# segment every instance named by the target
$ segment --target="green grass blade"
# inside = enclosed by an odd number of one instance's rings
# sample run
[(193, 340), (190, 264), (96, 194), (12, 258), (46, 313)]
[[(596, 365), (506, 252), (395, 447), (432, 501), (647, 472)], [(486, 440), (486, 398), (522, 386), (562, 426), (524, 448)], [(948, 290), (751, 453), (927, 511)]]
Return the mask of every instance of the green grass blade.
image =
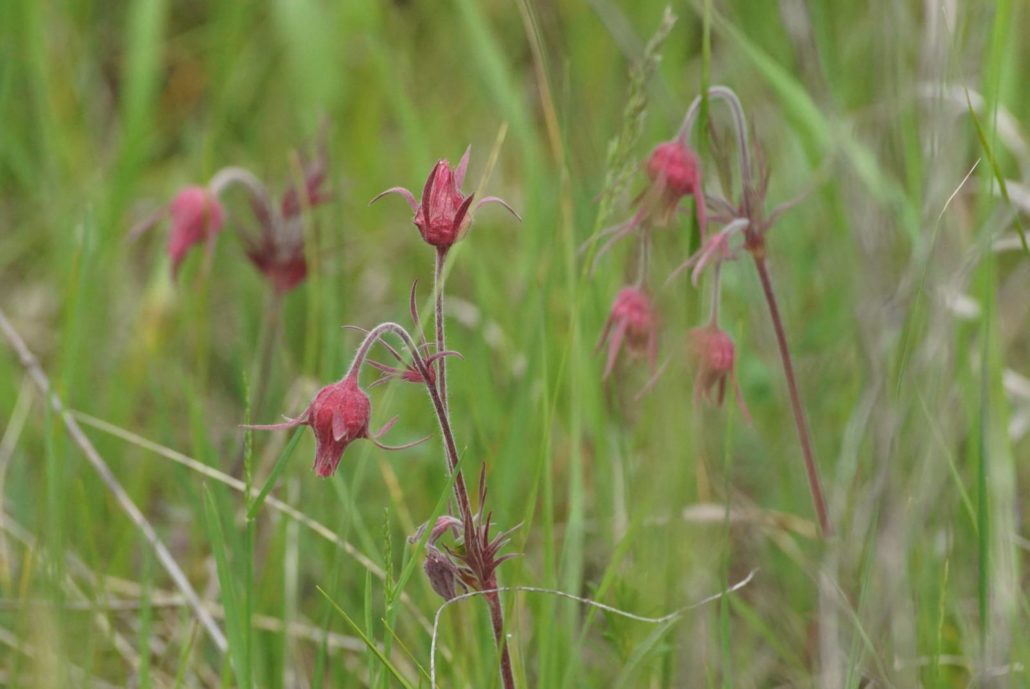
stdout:
[(258, 494), (251, 504), (247, 514), (247, 520), (253, 520), (259, 512), (261, 507), (286, 465), (303, 434), (303, 428), (298, 428), (294, 432), (287, 444), (277, 459), (269, 475)]
[(384, 668), (386, 668), (405, 689), (415, 689), (409, 681), (390, 661), (370, 639), (365, 634), (361, 628), (329, 595), (321, 586), (316, 586), (317, 590), (330, 604), (345, 621), (351, 629), (362, 641), (366, 646), (378, 659)]

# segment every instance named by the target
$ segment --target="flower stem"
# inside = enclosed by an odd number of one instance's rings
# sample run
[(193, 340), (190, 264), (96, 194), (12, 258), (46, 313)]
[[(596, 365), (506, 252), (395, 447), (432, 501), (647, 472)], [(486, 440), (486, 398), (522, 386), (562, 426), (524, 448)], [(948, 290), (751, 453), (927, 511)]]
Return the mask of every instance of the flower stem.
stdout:
[(811, 445), (810, 434), (801, 401), (794, 373), (792, 361), (776, 299), (769, 274), (764, 253), (764, 246), (760, 245), (750, 250), (758, 273), (773, 324), (783, 368), (788, 388), (792, 411), (805, 463), (806, 474), (819, 523), (821, 535), (825, 538), (833, 536), (833, 529), (829, 519), (816, 463)]
[[(446, 406), (436, 384), (431, 379), (429, 368), (416, 343), (404, 327), (396, 323), (386, 322), (375, 327), (366, 335), (344, 377), (357, 376), (373, 345), (389, 332), (397, 335), (411, 354), (414, 365), (425, 382), (444, 439), (445, 455), (450, 472), (454, 478), (454, 490), (462, 520), (466, 527), (466, 534), (473, 531), (474, 517), (466, 484), (462, 473), (458, 468), (458, 453)], [(495, 638), (501, 658), (501, 673), (504, 689), (515, 689), (509, 652), (503, 633), (504, 621), (499, 599), (495, 590), (487, 595)], [(497, 588), (496, 577), (491, 573), (485, 576), (477, 571), (480, 589), (487, 590)], [(479, 538), (471, 538), (465, 545), (468, 550), (479, 549), (482, 545)], [(490, 560), (484, 553), (476, 553), (469, 559), (476, 562), (484, 562)]]
[(447, 412), (438, 390), (431, 380), (428, 366), (419, 351), (417, 344), (403, 326), (392, 322), (384, 322), (369, 331), (359, 348), (344, 378), (357, 375), (373, 345), (389, 332), (397, 335), (411, 354), (414, 365), (425, 382), (444, 439), (445, 455), (450, 473), (454, 474), (454, 491), (461, 513), (462, 519), (471, 524), (473, 514), (467, 489), (462, 473), (458, 469), (458, 452)]
[[(444, 298), (443, 281), (443, 268), (447, 253), (447, 248), (438, 248), (436, 255), (434, 279), (435, 315), (436, 351), (441, 352), (446, 351), (445, 338)], [(446, 357), (440, 357), (437, 361), (437, 373), (438, 389), (445, 413), (448, 405), (446, 378)]]
[(484, 583), (484, 590), (490, 591), (485, 595), (490, 611), (491, 622), (496, 644), (500, 654), (500, 670), (503, 684), (506, 689), (514, 689), (515, 685), (509, 649), (504, 634), (504, 625), (503, 612), (498, 593), (496, 590), (497, 586), (495, 579), (491, 577), (490, 581)]
[[(467, 533), (474, 532), (469, 527), (473, 522), (466, 486), (461, 472), (457, 470), (457, 453), (450, 427), (446, 378), (446, 357), (441, 357), (437, 359), (436, 384), (432, 383), (427, 370), (423, 373), (445, 440), (450, 468), (455, 474), (455, 490), (460, 506)], [(500, 655), (500, 671), (504, 689), (515, 689), (509, 650), (503, 631), (504, 625), (503, 612), (497, 591), (486, 594), (495, 641)], [(435, 321), (436, 352), (447, 352), (445, 336), (444, 283), (443, 269), (447, 254), (447, 248), (439, 248), (436, 253), (434, 273)], [(496, 577), (492, 574), (484, 581), (480, 575), (480, 587), (485, 590), (497, 589)], [(468, 549), (477, 549), (481, 546), (478, 537), (465, 544)], [(475, 560), (483, 559), (476, 556)]]

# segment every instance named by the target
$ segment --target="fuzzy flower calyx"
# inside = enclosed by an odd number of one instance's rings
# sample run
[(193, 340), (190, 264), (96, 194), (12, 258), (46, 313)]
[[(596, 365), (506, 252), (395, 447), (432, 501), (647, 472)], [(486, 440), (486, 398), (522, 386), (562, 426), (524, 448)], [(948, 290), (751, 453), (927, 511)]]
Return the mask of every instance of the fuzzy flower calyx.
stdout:
[(614, 301), (609, 315), (596, 348), (598, 350), (607, 342), (608, 352), (603, 376), (606, 380), (611, 373), (621, 350), (625, 347), (630, 354), (635, 356), (646, 355), (652, 370), (656, 367), (659, 323), (659, 315), (647, 293), (639, 287), (627, 286), (620, 290)]
[(630, 219), (601, 231), (586, 242), (581, 250), (597, 241), (606, 240), (594, 257), (591, 269), (595, 268), (599, 260), (620, 240), (635, 233), (645, 232), (651, 226), (666, 227), (678, 213), (680, 201), (687, 196), (694, 196), (697, 219), (701, 235), (705, 237), (707, 221), (699, 158), (680, 136), (657, 145), (648, 157), (645, 169), (650, 182), (633, 201), (636, 209)]
[(731, 337), (713, 322), (689, 331), (689, 342), (691, 355), (696, 367), (694, 395), (696, 400), (702, 400), (720, 407), (724, 400), (727, 380), (732, 383), (739, 408), (746, 421), (750, 424), (750, 415), (742, 396), (735, 374), (735, 348)]
[(382, 445), (377, 440), (394, 425), (396, 419), (391, 419), (377, 432), (372, 435), (369, 431), (371, 404), (367, 394), (359, 387), (356, 375), (349, 375), (341, 380), (322, 388), (301, 416), (278, 424), (245, 426), (256, 430), (277, 430), (293, 428), (305, 424), (312, 428), (316, 441), (316, 453), (313, 469), (319, 477), (328, 477), (334, 474), (348, 445), (357, 439), (369, 439), (380, 448), (392, 450), (408, 448), (420, 441), (396, 447)]

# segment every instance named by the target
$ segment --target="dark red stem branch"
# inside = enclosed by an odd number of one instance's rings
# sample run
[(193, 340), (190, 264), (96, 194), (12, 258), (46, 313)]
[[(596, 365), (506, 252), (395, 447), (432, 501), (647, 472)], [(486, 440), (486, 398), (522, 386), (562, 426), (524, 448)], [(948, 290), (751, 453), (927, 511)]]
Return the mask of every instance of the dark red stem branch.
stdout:
[[(442, 429), (448, 454), (448, 461), (455, 476), (455, 488), (467, 533), (474, 533), (473, 518), (462, 473), (457, 470), (457, 453), (452, 434), (450, 430), (446, 378), (446, 357), (441, 357), (437, 360), (436, 383), (432, 384), (428, 371), (422, 371)], [(509, 650), (503, 631), (504, 625), (503, 613), (498, 593), (494, 591), (486, 594), (495, 640), (500, 656), (500, 671), (504, 689), (515, 689)], [(444, 288), (443, 269), (447, 254), (447, 248), (437, 249), (434, 272), (436, 352), (447, 352), (445, 335)], [(480, 585), (485, 590), (497, 588), (496, 577), (491, 573), (485, 580), (480, 575)], [(466, 548), (480, 548), (480, 542), (477, 537), (464, 544)], [(476, 561), (483, 559), (475, 556)]]
[(773, 325), (788, 389), (793, 415), (804, 459), (807, 478), (819, 522), (821, 535), (826, 538), (834, 534), (828, 515), (820, 479), (811, 444), (810, 434), (801, 401), (794, 373), (792, 361), (775, 295), (767, 268), (763, 244), (750, 249), (761, 283)]
[[(495, 589), (485, 594), (490, 611), (491, 622), (495, 639), (500, 655), (500, 670), (503, 684), (506, 689), (514, 689), (515, 685), (509, 649), (504, 634), (504, 624), (503, 613), (498, 593)], [(488, 590), (497, 588), (496, 582), (491, 576), (491, 580), (483, 586)]]

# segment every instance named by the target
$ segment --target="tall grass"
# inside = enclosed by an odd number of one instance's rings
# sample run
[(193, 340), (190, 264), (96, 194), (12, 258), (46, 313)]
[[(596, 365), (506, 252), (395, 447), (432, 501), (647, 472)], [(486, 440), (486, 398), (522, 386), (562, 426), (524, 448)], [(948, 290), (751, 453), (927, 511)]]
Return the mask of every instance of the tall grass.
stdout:
[[(290, 154), (327, 123), (334, 201), (305, 216), (313, 274), (282, 302), (281, 336), (264, 377), (264, 409), (300, 412), (318, 386), (341, 375), (358, 339), (338, 326), (405, 319), (409, 278), (429, 285), (433, 274), (406, 214), (365, 206), (385, 186), (418, 184), (433, 162), (474, 146), (469, 190), (491, 169), (488, 188), (519, 208), (523, 224), (484, 212), (448, 264), (449, 346), (465, 356), (449, 362), (448, 395), (463, 464), (472, 476), (486, 462), (496, 524), (522, 523), (503, 584), (554, 588), (654, 619), (758, 572), (749, 586), (658, 626), (547, 595), (511, 592), (502, 597), (518, 687), (1025, 686), (1030, 668), (1027, 493), (1030, 419), (1027, 261), (1018, 230), (1027, 226), (1030, 118), (1026, 3), (699, 0), (671, 6), (678, 17), (650, 70), (641, 59), (664, 14), (665, 2), (375, 2), (101, 2), (0, 2), (0, 309), (38, 359), (62, 402), (165, 545), (229, 642), (222, 654), (155, 553), (12, 351), (0, 354), (0, 674), (7, 686), (427, 687), (432, 620), (440, 602), (419, 572), (418, 547), (405, 539), (425, 516), (443, 511), (450, 486), (434, 442), (395, 456), (355, 445), (333, 480), (317, 480), (309, 470), (312, 438), (260, 437), (244, 472), (235, 468), (264, 312), (265, 286), (227, 232), (208, 261), (192, 255), (173, 284), (164, 255), (165, 228), (127, 242), (126, 230), (185, 184), (205, 181), (222, 165), (242, 164), (275, 181), (297, 178)], [(684, 333), (704, 314), (704, 301), (680, 282), (660, 293), (667, 374), (648, 396), (629, 401), (650, 373), (628, 367), (621, 385), (602, 385), (593, 347), (623, 275), (612, 269), (587, 277), (576, 248), (599, 227), (628, 209), (643, 180), (639, 174), (609, 200), (609, 143), (621, 130), (633, 133), (627, 170), (676, 129), (688, 103), (711, 82), (731, 85), (748, 108), (771, 168), (770, 204), (789, 199), (816, 181), (816, 190), (769, 234), (769, 253), (837, 537), (819, 540), (759, 282), (751, 270), (726, 271), (723, 319), (738, 344), (738, 375), (755, 422), (749, 429), (717, 410), (694, 407)], [(441, 613), (436, 663), (440, 687), (498, 687), (497, 654), (484, 605), (461, 601)], [(435, 431), (420, 391), (389, 385), (373, 401), (399, 415), (408, 437)], [(692, 250), (689, 219), (655, 239), (653, 271), (670, 272)], [(624, 120), (632, 75), (641, 75), (639, 120)]]

